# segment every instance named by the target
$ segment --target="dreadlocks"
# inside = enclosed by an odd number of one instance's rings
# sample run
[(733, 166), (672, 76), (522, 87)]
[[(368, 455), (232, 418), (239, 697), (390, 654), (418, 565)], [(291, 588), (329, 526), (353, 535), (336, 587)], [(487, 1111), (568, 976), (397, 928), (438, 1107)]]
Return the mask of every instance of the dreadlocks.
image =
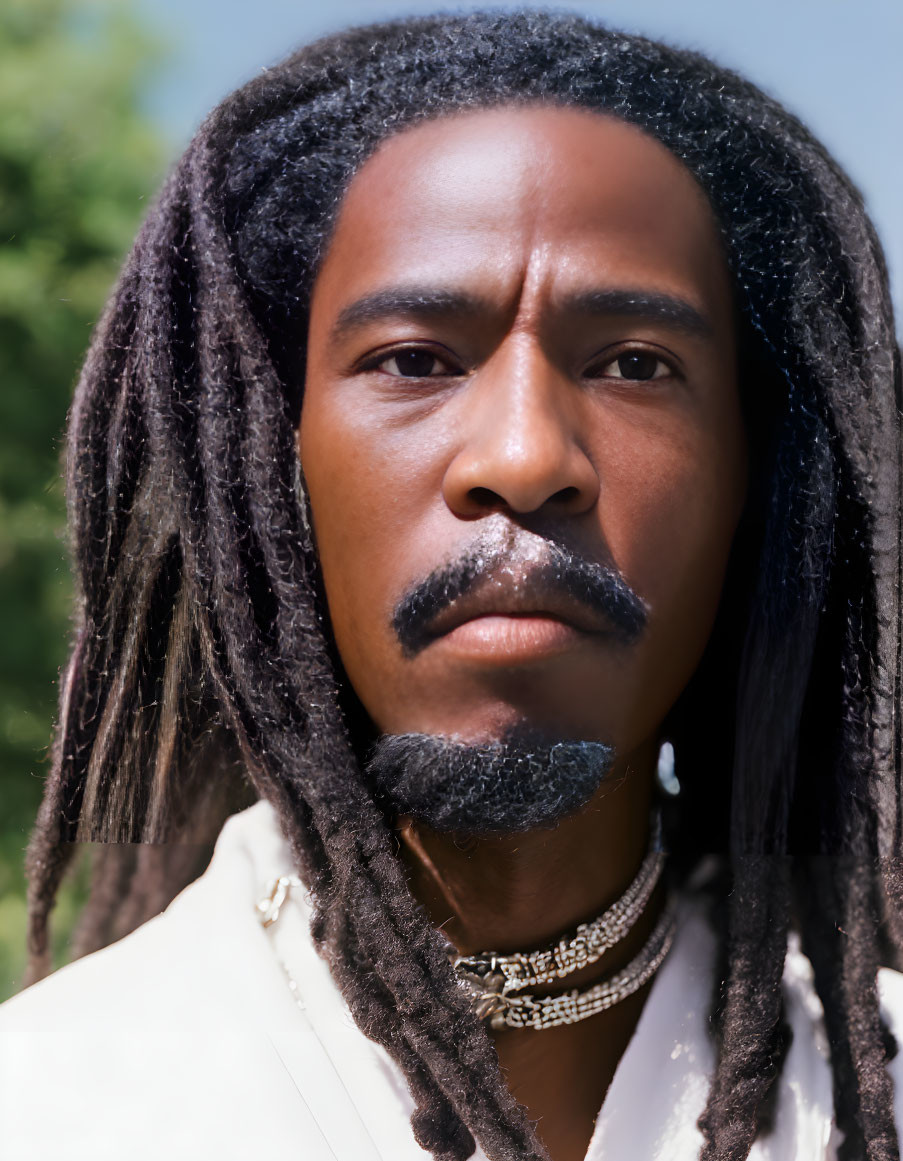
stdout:
[[(142, 230), (91, 347), (72, 409), (67, 467), (73, 552), (79, 585), (78, 628), (63, 688), (54, 760), (28, 856), (32, 977), (48, 970), (48, 916), (76, 839), (108, 843), (82, 932), (82, 950), (122, 933), (196, 874), (225, 814), (250, 793), (271, 801), (316, 904), (313, 934), (361, 1028), (394, 1056), (412, 1088), (416, 1139), (439, 1160), (461, 1161), (479, 1141), (490, 1159), (545, 1157), (529, 1122), (504, 1085), (491, 1042), (456, 985), (440, 939), (414, 901), (394, 851), (391, 829), (363, 782), (350, 702), (328, 632), (293, 435), (300, 409), (307, 301), (344, 189), (361, 164), (387, 136), (426, 118), (490, 105), (550, 102), (602, 111), (637, 125), (673, 151), (703, 187), (721, 224), (744, 333), (744, 400), (756, 455), (754, 486), (709, 652), (670, 720), (684, 796), (672, 843), (678, 859), (727, 850), (733, 885), (724, 897), (723, 972), (716, 1004), (718, 1066), (703, 1119), (704, 1161), (744, 1159), (761, 1127), (785, 1043), (780, 982), (790, 916), (795, 915), (826, 1011), (844, 1160), (899, 1158), (875, 980), (880, 948), (901, 949), (901, 501), (900, 382), (884, 261), (857, 192), (810, 134), (775, 102), (709, 60), (560, 14), (529, 12), (426, 18), (349, 31), (306, 48), (228, 98), (201, 126)], [(186, 843), (190, 855), (149, 861), (127, 844)]]

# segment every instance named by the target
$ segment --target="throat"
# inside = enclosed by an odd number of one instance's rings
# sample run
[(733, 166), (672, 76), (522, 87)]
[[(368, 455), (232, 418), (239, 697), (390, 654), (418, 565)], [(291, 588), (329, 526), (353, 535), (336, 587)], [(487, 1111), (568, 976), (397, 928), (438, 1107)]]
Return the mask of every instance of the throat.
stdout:
[(621, 897), (638, 873), (649, 848), (653, 773), (657, 749), (652, 745), (649, 755), (636, 755), (616, 766), (611, 779), (597, 791), (586, 807), (561, 820), (554, 828), (540, 828), (503, 836), (475, 836), (441, 832), (409, 818), (400, 820), (398, 833), (412, 891), (435, 924), (463, 955), (491, 949), (502, 953), (528, 950), (548, 944), (579, 924), (593, 919)]
[(537, 1127), (537, 1132), (552, 1161), (584, 1161), (598, 1117), (620, 1061), (634, 1032), (651, 985), (647, 984), (641, 991), (614, 1008), (579, 1024), (558, 1027), (541, 1032), (530, 1030), (508, 1030), (493, 1034), (502, 1073), (508, 1088)]
[[(538, 963), (527, 954), (566, 943), (580, 926), (601, 919), (640, 881), (650, 848), (650, 812), (657, 746), (650, 745), (648, 753), (633, 754), (584, 808), (560, 821), (556, 827), (500, 837), (451, 835), (402, 818), (398, 835), (412, 890), (459, 956), (476, 957), (491, 950), (511, 962)], [(553, 1161), (583, 1161), (605, 1096), (636, 1026), (652, 983), (649, 977), (609, 1007), (573, 1023), (536, 1027), (487, 1026), (497, 1050), (502, 1075), (513, 1096), (522, 1104)], [(589, 989), (630, 970), (666, 924), (664, 883), (660, 882), (645, 895), (641, 909), (632, 913), (627, 929), (592, 962), (575, 966), (566, 958), (568, 969), (557, 981), (533, 970), (529, 992), (540, 1001), (559, 993)]]
[[(537, 1132), (552, 1161), (584, 1161), (601, 1110), (618, 1067), (634, 1033), (653, 983), (651, 978), (619, 1002), (589, 1018), (544, 1029), (500, 1027), (490, 1029), (505, 1083), (537, 1127)], [(620, 942), (596, 962), (567, 976), (568, 989), (590, 989), (602, 978), (618, 975), (627, 963), (636, 960), (664, 920), (665, 890), (659, 883), (639, 918)], [(548, 991), (553, 995), (564, 990), (563, 986)]]

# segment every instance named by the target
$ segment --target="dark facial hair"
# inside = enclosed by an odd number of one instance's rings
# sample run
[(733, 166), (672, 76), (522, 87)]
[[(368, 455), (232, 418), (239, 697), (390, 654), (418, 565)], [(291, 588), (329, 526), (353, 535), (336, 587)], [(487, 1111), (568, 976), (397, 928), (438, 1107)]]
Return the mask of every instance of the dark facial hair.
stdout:
[(474, 836), (512, 834), (540, 827), (549, 827), (582, 807), (592, 798), (611, 769), (615, 750), (605, 743), (590, 741), (553, 741), (522, 729), (508, 732), (500, 741), (474, 744), (451, 738), (420, 734), (386, 735), (377, 742), (366, 765), (366, 774), (377, 797), (389, 815), (408, 815), (440, 832), (456, 832)]
[[(551, 738), (523, 725), (498, 739), (476, 744), (449, 737), (409, 734), (382, 737), (372, 752), (366, 768), (373, 788), (388, 813), (409, 815), (439, 831), (476, 835), (509, 834), (552, 825), (587, 804), (613, 766), (614, 748), (602, 742)], [(412, 658), (436, 639), (432, 627), (437, 616), (478, 586), (507, 573), (514, 583), (527, 583), (538, 592), (563, 595), (606, 616), (612, 638), (623, 645), (636, 641), (647, 624), (647, 608), (616, 568), (587, 559), (550, 538), (494, 516), (466, 549), (409, 589), (394, 610), (392, 624), (405, 655)]]
[[(392, 625), (406, 656), (413, 657), (433, 641), (432, 623), (444, 610), (504, 568), (509, 567), (523, 530), (512, 528), (506, 541), (478, 539), (454, 560), (443, 564), (407, 591), (394, 610)], [(528, 570), (531, 585), (552, 594), (563, 594), (575, 601), (605, 615), (613, 638), (621, 644), (631, 644), (642, 634), (647, 622), (647, 607), (616, 568), (587, 559), (546, 537), (542, 558), (530, 562)], [(540, 538), (526, 534), (534, 541)]]

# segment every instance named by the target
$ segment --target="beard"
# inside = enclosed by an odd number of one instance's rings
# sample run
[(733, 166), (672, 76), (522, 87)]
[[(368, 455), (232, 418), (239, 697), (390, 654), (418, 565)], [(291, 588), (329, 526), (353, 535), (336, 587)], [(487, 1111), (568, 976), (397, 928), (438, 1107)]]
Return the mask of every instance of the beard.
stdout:
[(499, 740), (485, 743), (467, 743), (455, 738), (419, 734), (385, 735), (377, 741), (365, 766), (366, 777), (382, 807), (392, 816), (407, 815), (437, 831), (479, 836), (515, 834), (537, 828), (548, 828), (588, 804), (610, 773), (614, 758), (614, 747), (598, 741), (553, 740), (522, 728), (509, 731)]

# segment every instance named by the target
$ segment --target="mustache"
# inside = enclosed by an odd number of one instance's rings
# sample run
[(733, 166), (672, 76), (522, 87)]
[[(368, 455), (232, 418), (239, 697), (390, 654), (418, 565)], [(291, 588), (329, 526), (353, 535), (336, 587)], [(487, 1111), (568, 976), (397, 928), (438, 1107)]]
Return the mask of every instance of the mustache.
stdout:
[(509, 529), (504, 538), (490, 536), (478, 540), (455, 559), (441, 565), (407, 591), (393, 610), (392, 626), (406, 656), (413, 657), (436, 638), (432, 626), (439, 615), (480, 586), (509, 576), (513, 589), (528, 585), (531, 591), (549, 596), (563, 596), (593, 612), (604, 614), (612, 635), (620, 644), (632, 644), (640, 637), (648, 622), (647, 605), (634, 591), (617, 568), (588, 559), (558, 542), (521, 529)]

